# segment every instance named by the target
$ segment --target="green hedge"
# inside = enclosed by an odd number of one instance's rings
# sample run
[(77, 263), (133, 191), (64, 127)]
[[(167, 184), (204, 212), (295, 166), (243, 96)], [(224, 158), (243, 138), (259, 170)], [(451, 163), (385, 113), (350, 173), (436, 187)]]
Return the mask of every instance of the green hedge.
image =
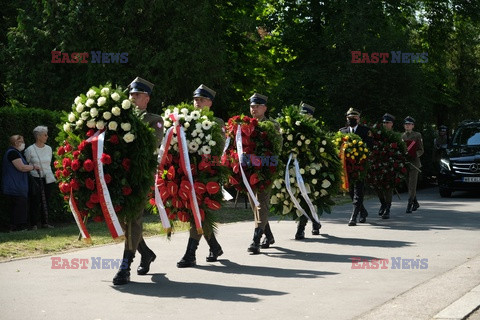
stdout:
[[(41, 125), (47, 126), (49, 130), (49, 138), (47, 143), (54, 151), (58, 145), (55, 140), (59, 131), (57, 126), (60, 122), (61, 112), (33, 108), (29, 108), (13, 106), (0, 107), (0, 154), (2, 158), (9, 145), (9, 137), (16, 134), (24, 136), (26, 147), (34, 143), (33, 130), (36, 126)], [(49, 200), (50, 207), (49, 216), (51, 222), (69, 221), (73, 218), (64, 207), (63, 201), (57, 187), (55, 188), (52, 196)], [(8, 227), (9, 221), (9, 212), (6, 200), (4, 196), (0, 194), (0, 228), (4, 230)], [(1, 169), (0, 171), (0, 180), (1, 178)]]

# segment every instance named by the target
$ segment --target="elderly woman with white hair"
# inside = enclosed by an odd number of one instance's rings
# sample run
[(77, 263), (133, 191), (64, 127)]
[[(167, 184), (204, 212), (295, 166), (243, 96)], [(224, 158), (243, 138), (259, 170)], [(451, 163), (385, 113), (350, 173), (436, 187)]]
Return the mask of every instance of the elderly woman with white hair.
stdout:
[(48, 128), (45, 126), (38, 126), (32, 131), (36, 142), (25, 150), (25, 157), (29, 163), (40, 166), (40, 170), (31, 171), (30, 173), (40, 186), (40, 194), (36, 195), (31, 195), (30, 204), (32, 229), (36, 229), (38, 224), (39, 215), (41, 219), (41, 228), (53, 228), (53, 226), (49, 224), (48, 217), (48, 202), (53, 186), (56, 181), (51, 166), (53, 153), (51, 147), (46, 144), (48, 137)]

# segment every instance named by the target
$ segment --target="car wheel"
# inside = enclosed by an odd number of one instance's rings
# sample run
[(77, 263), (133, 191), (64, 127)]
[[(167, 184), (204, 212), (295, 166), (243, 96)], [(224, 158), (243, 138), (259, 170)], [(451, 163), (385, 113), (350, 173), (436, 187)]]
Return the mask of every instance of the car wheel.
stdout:
[(451, 197), (452, 191), (452, 190), (445, 188), (439, 188), (439, 192), (441, 197), (446, 198), (447, 198)]

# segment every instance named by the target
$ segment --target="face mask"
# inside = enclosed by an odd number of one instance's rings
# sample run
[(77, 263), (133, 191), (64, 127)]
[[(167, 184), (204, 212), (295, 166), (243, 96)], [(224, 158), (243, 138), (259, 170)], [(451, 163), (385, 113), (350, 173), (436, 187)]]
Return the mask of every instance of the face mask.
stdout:
[(25, 148), (25, 143), (21, 143), (19, 147), (19, 151), (23, 151)]
[(347, 118), (347, 122), (348, 126), (353, 127), (355, 127), (357, 124), (357, 119), (353, 118)]

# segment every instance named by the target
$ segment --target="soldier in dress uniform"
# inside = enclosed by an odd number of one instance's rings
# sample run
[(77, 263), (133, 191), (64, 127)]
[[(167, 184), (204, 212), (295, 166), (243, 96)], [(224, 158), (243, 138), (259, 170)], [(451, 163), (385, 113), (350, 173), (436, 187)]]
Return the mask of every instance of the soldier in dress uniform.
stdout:
[[(308, 218), (304, 215), (302, 214), (299, 218), (298, 224), (297, 227), (297, 231), (295, 235), (295, 239), (297, 240), (301, 240), (305, 238), (305, 229), (306, 225), (308, 222)], [(310, 117), (314, 117), (313, 116), (315, 109), (316, 108), (303, 102), (300, 104), (301, 112), (302, 113)], [(312, 221), (312, 235), (319, 235), (320, 233), (319, 231), (321, 227), (320, 223), (315, 221), (311, 215), (311, 213), (307, 212), (311, 221)]]
[[(352, 200), (353, 207), (353, 211), (350, 219), (348, 225), (351, 226), (355, 226), (356, 224), (358, 215), (360, 215), (359, 223), (365, 223), (368, 213), (363, 204), (364, 194), (364, 181), (358, 181), (355, 183), (351, 183), (349, 189), (349, 193)], [(365, 126), (359, 124), (361, 112), (358, 109), (351, 108), (346, 112), (347, 126), (340, 129), (339, 131), (343, 133), (354, 133), (361, 137), (362, 141), (367, 144), (367, 148), (371, 149), (372, 145), (372, 135), (369, 128)]]
[(407, 147), (408, 173), (407, 181), (409, 197), (407, 206), (406, 213), (412, 213), (412, 211), (416, 211), (420, 206), (416, 197), (416, 192), (418, 176), (421, 166), (420, 156), (423, 156), (424, 151), (422, 135), (418, 132), (413, 131), (415, 120), (411, 116), (407, 116), (404, 120), (404, 125), (405, 131), (402, 136), (402, 138), (405, 142)]
[[(259, 207), (255, 207), (253, 200), (247, 192), (248, 198), (254, 214), (255, 226), (253, 240), (247, 250), (253, 254), (260, 254), (260, 243), (262, 235), (265, 234), (265, 237), (261, 245), (262, 248), (269, 248), (275, 241), (268, 220), (268, 216), (270, 200), (271, 189), (270, 187), (256, 192), (256, 196), (259, 203)], [(269, 97), (256, 93), (249, 98), (250, 102), (250, 114), (259, 121), (273, 121), (266, 117), (267, 106), (266, 105), (268, 98)]]
[[(127, 284), (130, 280), (130, 266), (137, 250), (141, 255), (140, 265), (137, 269), (137, 275), (143, 275), (147, 274), (150, 268), (150, 264), (156, 259), (156, 255), (146, 244), (142, 236), (143, 230), (143, 217), (144, 209), (148, 199), (146, 198), (137, 209), (137, 218), (129, 222), (120, 221), (125, 233), (125, 245), (122, 265), (120, 269), (113, 279), (113, 285)], [(163, 118), (159, 115), (147, 112), (147, 106), (150, 100), (152, 90), (154, 85), (150, 82), (137, 76), (129, 85), (129, 94), (134, 103), (141, 112), (142, 116), (142, 120), (154, 129), (157, 140), (157, 147), (159, 147), (163, 138)], [(152, 175), (152, 182), (154, 178)]]
[[(384, 219), (390, 219), (390, 212), (393, 194), (393, 188), (384, 189), (386, 188), (382, 188), (380, 189), (376, 189), (381, 205), (378, 214)], [(383, 125), (386, 130), (389, 131), (393, 130), (393, 126), (395, 118), (392, 114), (386, 113), (383, 117)]]
[[(196, 265), (196, 257), (195, 253), (202, 235), (198, 233), (194, 223), (190, 223), (189, 238), (186, 252), (182, 259), (177, 264), (178, 268), (192, 267)], [(212, 106), (216, 93), (215, 91), (202, 84), (193, 92), (194, 106), (200, 109), (206, 108), (208, 109)], [(218, 260), (216, 259), (224, 253), (212, 230), (211, 234), (204, 234), (206, 240), (210, 248), (209, 250), (209, 254), (206, 258), (206, 262), (214, 262)], [(219, 118), (214, 118), (223, 129), (224, 125), (224, 121)]]

